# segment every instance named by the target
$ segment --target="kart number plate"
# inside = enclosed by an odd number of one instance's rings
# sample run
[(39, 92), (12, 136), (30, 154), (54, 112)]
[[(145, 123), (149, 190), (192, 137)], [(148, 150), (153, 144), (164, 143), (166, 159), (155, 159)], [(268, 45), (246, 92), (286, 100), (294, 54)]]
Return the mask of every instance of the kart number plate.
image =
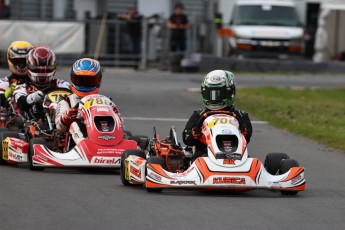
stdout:
[(213, 126), (222, 124), (223, 125), (230, 124), (234, 125), (235, 123), (233, 118), (227, 117), (217, 117), (213, 119), (208, 123), (208, 128), (212, 128)]
[(2, 157), (4, 160), (8, 160), (9, 159), (8, 154), (8, 144), (9, 140), (7, 137), (4, 141), (3, 139), (2, 148)]
[(56, 90), (58, 91), (54, 91), (50, 93), (48, 93), (48, 97), (51, 101), (51, 102), (55, 103), (59, 102), (61, 98), (71, 95), (71, 92), (60, 90)]
[(103, 98), (99, 97), (97, 98), (92, 98), (86, 101), (83, 107), (86, 109), (88, 109), (92, 106), (99, 105), (109, 105), (110, 103), (109, 99), (107, 98)]

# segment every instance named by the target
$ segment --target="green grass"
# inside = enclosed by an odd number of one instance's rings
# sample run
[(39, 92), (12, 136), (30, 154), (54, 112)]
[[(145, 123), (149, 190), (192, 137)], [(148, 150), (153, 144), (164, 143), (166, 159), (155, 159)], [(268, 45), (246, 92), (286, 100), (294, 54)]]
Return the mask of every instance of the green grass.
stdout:
[(320, 143), (345, 152), (345, 89), (300, 90), (285, 89), (269, 87), (261, 88), (246, 88), (238, 89), (236, 106), (261, 119), (269, 122), (276, 127), (310, 138)]

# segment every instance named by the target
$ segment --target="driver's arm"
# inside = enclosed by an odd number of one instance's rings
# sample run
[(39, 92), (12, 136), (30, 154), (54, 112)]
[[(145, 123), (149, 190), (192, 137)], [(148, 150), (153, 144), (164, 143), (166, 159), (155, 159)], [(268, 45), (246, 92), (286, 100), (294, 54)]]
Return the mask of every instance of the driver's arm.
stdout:
[(189, 146), (193, 146), (197, 144), (198, 140), (195, 139), (193, 135), (193, 128), (199, 128), (195, 126), (200, 117), (200, 114), (196, 111), (195, 110), (189, 119), (182, 134), (184, 144), (188, 145)]
[(70, 107), (69, 103), (65, 100), (61, 100), (57, 105), (56, 111), (55, 122), (57, 130), (62, 132), (66, 132), (70, 124), (66, 124), (69, 122), (64, 121), (64, 115), (70, 108)]
[(40, 91), (37, 91), (32, 93), (28, 95), (27, 90), (26, 92), (26, 87), (22, 85), (18, 85), (13, 93), (15, 101), (17, 104), (17, 106), (20, 110), (25, 111), (29, 110), (31, 105), (42, 101), (44, 97), (44, 93)]
[(235, 112), (237, 120), (239, 121), (240, 127), (241, 132), (245, 135), (245, 140), (246, 138), (247, 143), (249, 143), (252, 135), (253, 130), (252, 127), (251, 121), (247, 112), (239, 110), (235, 110), (234, 112)]

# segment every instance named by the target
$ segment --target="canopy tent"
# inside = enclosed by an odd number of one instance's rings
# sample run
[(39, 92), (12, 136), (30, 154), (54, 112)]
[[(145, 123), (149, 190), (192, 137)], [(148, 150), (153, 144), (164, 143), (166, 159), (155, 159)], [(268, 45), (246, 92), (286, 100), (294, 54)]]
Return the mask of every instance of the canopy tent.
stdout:
[(327, 61), (345, 51), (345, 0), (332, 0), (330, 1), (326, 1), (321, 4), (319, 17), (318, 22), (318, 28), (316, 34), (315, 47), (314, 62), (320, 62)]

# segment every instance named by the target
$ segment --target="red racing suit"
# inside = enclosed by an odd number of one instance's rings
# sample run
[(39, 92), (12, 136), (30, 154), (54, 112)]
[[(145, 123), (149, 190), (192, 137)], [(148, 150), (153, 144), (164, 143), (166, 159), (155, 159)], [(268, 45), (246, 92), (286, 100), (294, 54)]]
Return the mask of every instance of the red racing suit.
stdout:
[[(61, 132), (69, 132), (75, 144), (77, 144), (86, 137), (87, 137), (87, 133), (85, 125), (78, 119), (72, 119), (67, 117), (66, 115), (71, 108), (79, 108), (79, 103), (82, 98), (78, 96), (75, 94), (70, 94), (65, 100), (61, 100), (58, 104), (56, 110), (55, 122), (57, 130)], [(113, 101), (110, 105), (117, 114), (119, 114), (116, 104)]]

